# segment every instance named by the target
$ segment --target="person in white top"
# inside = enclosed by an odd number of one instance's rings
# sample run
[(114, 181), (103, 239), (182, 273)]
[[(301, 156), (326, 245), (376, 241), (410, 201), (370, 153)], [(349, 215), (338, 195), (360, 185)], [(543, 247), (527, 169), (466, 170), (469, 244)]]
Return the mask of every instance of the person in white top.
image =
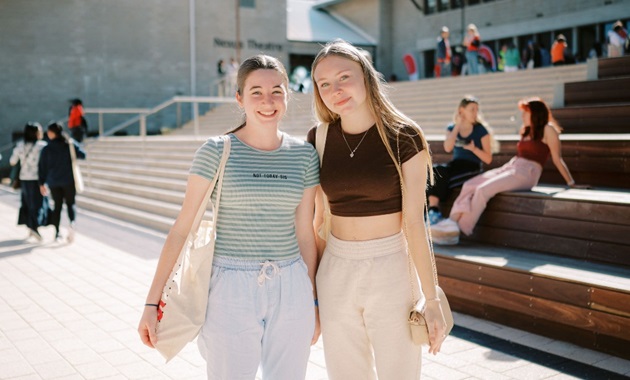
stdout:
[(21, 182), (21, 206), (18, 220), (18, 224), (25, 224), (29, 229), (29, 235), (26, 239), (35, 239), (37, 242), (43, 240), (37, 228), (47, 224), (48, 212), (48, 204), (47, 200), (40, 192), (38, 180), (38, 165), (41, 151), (48, 144), (41, 140), (43, 136), (42, 128), (40, 124), (35, 122), (28, 122), (24, 128), (24, 141), (18, 143), (14, 149), (10, 158), (10, 165), (14, 166), (20, 163), (20, 167), (19, 178)]
[(627, 31), (624, 29), (622, 21), (617, 21), (613, 26), (611, 30), (607, 33), (609, 43), (608, 46), (608, 57), (619, 57), (625, 55), (625, 42), (628, 37)]

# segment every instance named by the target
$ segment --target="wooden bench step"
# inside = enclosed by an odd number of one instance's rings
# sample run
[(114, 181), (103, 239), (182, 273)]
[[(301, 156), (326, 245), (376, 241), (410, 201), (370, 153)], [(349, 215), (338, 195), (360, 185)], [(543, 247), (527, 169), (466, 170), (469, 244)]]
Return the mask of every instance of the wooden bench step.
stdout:
[(564, 129), (565, 133), (630, 133), (630, 103), (629, 104), (599, 105), (567, 107), (558, 109), (553, 109), (552, 112), (557, 121)]
[(598, 60), (598, 78), (602, 79), (607, 78), (617, 78), (621, 77), (630, 76), (630, 56), (621, 57), (602, 59)]
[(498, 194), (490, 200), (472, 235), (466, 239), (482, 243), (541, 252), (593, 262), (600, 262), (623, 266), (630, 268), (630, 192), (574, 189), (539, 186), (528, 192), (507, 192)]
[[(630, 189), (630, 134), (587, 134), (581, 135), (561, 134), (563, 158), (577, 183), (582, 184), (587, 184), (594, 187), (607, 187), (623, 189)], [(494, 155), (492, 163), (485, 166), (486, 170), (498, 167), (504, 164), (516, 155), (516, 146), (519, 136), (499, 136), (500, 152)], [(444, 136), (433, 135), (427, 136), (435, 163), (446, 163), (452, 158), (452, 154), (444, 152), (443, 145)], [(566, 183), (550, 160), (545, 166), (541, 179), (542, 183), (562, 185)]]
[(564, 88), (564, 96), (565, 106), (591, 105), (617, 103), (630, 103), (630, 76), (622, 78), (612, 78), (581, 82), (565, 83)]
[(630, 269), (610, 265), (590, 263), (527, 251), (466, 242), (456, 246), (439, 246), (435, 247), (440, 281), (454, 310), (477, 316), (554, 338), (562, 339), (587, 347), (593, 348), (626, 358), (630, 357), (630, 352), (626, 349), (630, 343)]

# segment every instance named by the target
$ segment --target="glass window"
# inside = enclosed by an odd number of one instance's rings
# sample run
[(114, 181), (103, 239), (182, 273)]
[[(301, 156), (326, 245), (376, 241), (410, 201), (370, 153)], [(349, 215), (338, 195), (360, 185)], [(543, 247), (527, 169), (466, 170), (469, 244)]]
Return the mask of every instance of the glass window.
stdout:
[(432, 14), (437, 12), (437, 0), (425, 0), (425, 14)]
[(240, 0), (240, 6), (243, 7), (251, 8), (255, 8), (255, 0)]

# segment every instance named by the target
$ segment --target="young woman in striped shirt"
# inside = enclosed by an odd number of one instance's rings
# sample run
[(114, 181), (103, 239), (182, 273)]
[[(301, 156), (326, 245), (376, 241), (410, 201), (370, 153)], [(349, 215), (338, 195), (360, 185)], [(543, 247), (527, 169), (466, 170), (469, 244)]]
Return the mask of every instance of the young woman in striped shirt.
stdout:
[[(288, 77), (285, 69), (276, 58), (260, 55), (247, 59), (238, 70), (236, 99), (246, 115), (243, 124), (228, 134), (231, 141), (231, 149), (224, 176), (206, 321), (198, 338), (199, 349), (207, 362), (208, 379), (254, 379), (260, 365), (264, 379), (301, 379), (305, 377), (310, 348), (319, 336), (314, 278), (317, 264), (315, 240), (312, 225), (316, 187), (319, 183), (319, 159), (312, 145), (281, 132), (279, 124), (287, 109)], [(167, 238), (147, 300), (148, 304), (159, 304), (162, 289), (181, 249), (197, 211), (218, 168), (224, 141), (219, 137), (209, 139), (196, 153), (191, 169), (182, 210)], [(156, 308), (148, 305), (143, 315), (139, 329), (143, 342), (149, 346), (155, 342)]]

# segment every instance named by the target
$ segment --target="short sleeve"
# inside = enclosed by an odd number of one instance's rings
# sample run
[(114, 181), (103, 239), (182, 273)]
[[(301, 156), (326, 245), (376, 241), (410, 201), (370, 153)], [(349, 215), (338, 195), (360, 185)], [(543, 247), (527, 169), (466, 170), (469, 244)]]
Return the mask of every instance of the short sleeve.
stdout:
[[(415, 128), (410, 126), (405, 126), (407, 127), (402, 128), (399, 135), (400, 153), (400, 157), (401, 163), (404, 163), (415, 156), (416, 154), (425, 149), (425, 147), (421, 136), (420, 131)], [(396, 143), (395, 141), (393, 147), (396, 147)], [(396, 154), (396, 151), (393, 152)]]
[(319, 170), (320, 168), (319, 163), (319, 159), (318, 155), (316, 151), (312, 146), (309, 150), (310, 152), (310, 157), (307, 166), (305, 174), (304, 185), (305, 188), (310, 188), (319, 184), (320, 183), (319, 176)]
[(223, 141), (219, 138), (210, 138), (196, 151), (189, 174), (196, 174), (210, 181), (212, 181), (216, 173), (220, 161), (221, 153), (223, 149)]
[(316, 132), (317, 126), (313, 126), (308, 132), (306, 141), (310, 143), (313, 147), (316, 147)]

